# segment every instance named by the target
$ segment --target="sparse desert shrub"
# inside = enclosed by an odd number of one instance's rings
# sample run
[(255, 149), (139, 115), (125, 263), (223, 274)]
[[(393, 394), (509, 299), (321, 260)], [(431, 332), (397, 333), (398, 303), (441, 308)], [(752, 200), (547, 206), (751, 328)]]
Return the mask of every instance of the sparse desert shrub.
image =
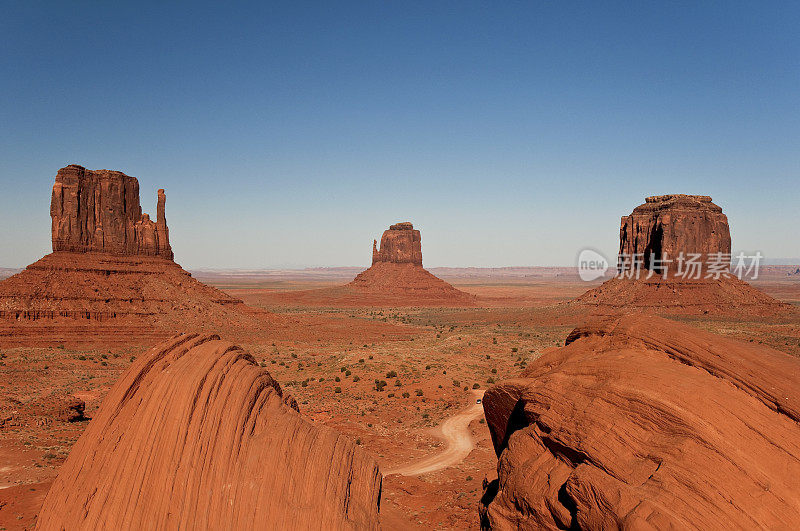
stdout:
[(487, 383), (490, 384), (494, 384), (494, 379), (491, 377), (490, 376), (487, 380)]
[(420, 389), (416, 389), (415, 392), (416, 396), (423, 396), (423, 391)]
[(491, 371), (492, 374), (496, 374), (497, 373), (497, 369), (496, 368), (492, 368)]
[(341, 378), (338, 376), (335, 377), (335, 382), (341, 382)]
[(342, 391), (341, 387), (338, 387), (338, 386), (334, 388), (334, 393), (335, 393), (339, 394), (343, 392)]
[(383, 391), (387, 384), (388, 383), (384, 381), (375, 379), (375, 387), (376, 391), (381, 392)]
[(365, 359), (364, 358), (360, 358), (359, 361), (359, 363), (364, 363), (365, 361)]
[(431, 365), (426, 365), (425, 369), (428, 370), (430, 370), (431, 369)]
[(398, 387), (402, 386), (402, 384), (399, 380), (395, 380), (394, 386)]
[(410, 397), (410, 393), (408, 392), (403, 392), (402, 395), (403, 398), (408, 398)]
[(374, 359), (374, 356), (373, 355), (369, 355), (368, 357), (370, 360)]
[(458, 380), (453, 380), (453, 386), (456, 387), (460, 386), (460, 381)]
[[(84, 361), (87, 359), (85, 355), (81, 355), (77, 357), (79, 360)], [(133, 361), (133, 355), (131, 358), (131, 361)]]
[(345, 367), (341, 367), (340, 370), (340, 372), (344, 372), (348, 369)]
[(386, 377), (389, 378), (394, 378), (397, 376), (397, 372), (393, 370), (391, 370), (386, 373)]
[(427, 413), (423, 413), (422, 416), (423, 419), (427, 419), (431, 416)]
[(323, 377), (321, 377), (317, 380), (320, 382), (324, 382), (325, 378)]
[(466, 482), (467, 480), (468, 482), (473, 480), (473, 477), (471, 476), (467, 476), (466, 478)]
[(303, 387), (307, 387), (309, 382), (308, 380), (304, 380), (301, 382), (301, 386)]
[(351, 376), (352, 372), (350, 370), (346, 370), (345, 372), (345, 376), (347, 377)]
[(298, 357), (299, 356), (295, 353), (292, 353), (291, 356), (293, 359), (297, 359)]
[(498, 338), (494, 337), (492, 339), (493, 344), (497, 344), (497, 339)]
[(512, 347), (511, 351), (513, 352), (511, 353), (515, 353), (518, 352), (518, 348), (516, 347)]
[(358, 382), (360, 379), (361, 378), (357, 375), (356, 375), (354, 376), (353, 377), (353, 382)]
[(390, 393), (386, 396), (389, 398), (391, 398), (395, 397), (395, 394), (394, 393)]
[(480, 384), (478, 383), (474, 383), (472, 387), (472, 389), (478, 389), (480, 388)]

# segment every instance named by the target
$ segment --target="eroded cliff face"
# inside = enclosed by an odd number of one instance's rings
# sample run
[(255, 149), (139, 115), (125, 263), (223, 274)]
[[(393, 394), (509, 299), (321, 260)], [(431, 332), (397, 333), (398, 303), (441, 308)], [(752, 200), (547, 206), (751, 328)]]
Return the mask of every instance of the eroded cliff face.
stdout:
[(390, 228), (383, 233), (380, 244), (380, 249), (377, 248), (377, 242), (373, 241), (373, 256), (372, 263), (373, 265), (380, 262), (397, 263), (407, 263), (422, 266), (421, 238), (420, 231), (414, 229), (412, 223), (408, 222), (402, 222), (390, 226)]
[(64, 529), (303, 529), (346, 530), (377, 529), (382, 477), (374, 459), (348, 438), (327, 427), (315, 425), (301, 417), (295, 402), (247, 351), (214, 335), (184, 334), (160, 344), (138, 358), (112, 388), (61, 469), (46, 498), (37, 522), (39, 530)]
[[(635, 208), (631, 214), (621, 218), (619, 255), (630, 257), (638, 255), (643, 257), (643, 268), (649, 269), (652, 257), (658, 260), (677, 260), (680, 255), (697, 254), (702, 265), (713, 259), (715, 254), (722, 253), (728, 262), (731, 251), (731, 238), (727, 218), (720, 207), (713, 203), (710, 196), (675, 194), (669, 195), (646, 197), (645, 203)], [(675, 266), (670, 266), (670, 270), (675, 270)]]
[(120, 255), (160, 256), (169, 260), (173, 259), (165, 213), (166, 196), (163, 189), (158, 191), (157, 216), (155, 221), (142, 211), (139, 198), (139, 185), (137, 179), (118, 171), (102, 170), (90, 170), (78, 165), (70, 165), (57, 171), (51, 199), (52, 239), (53, 251), (84, 252), (104, 252)]
[(767, 347), (726, 338), (660, 318), (633, 315), (597, 319), (571, 332), (563, 348), (545, 354), (526, 368), (520, 376), (489, 388), (482, 401), (498, 459), (498, 481), (486, 491), (480, 509), (483, 528), (501, 529), (795, 529), (800, 527), (800, 396), (797, 383), (800, 360)]

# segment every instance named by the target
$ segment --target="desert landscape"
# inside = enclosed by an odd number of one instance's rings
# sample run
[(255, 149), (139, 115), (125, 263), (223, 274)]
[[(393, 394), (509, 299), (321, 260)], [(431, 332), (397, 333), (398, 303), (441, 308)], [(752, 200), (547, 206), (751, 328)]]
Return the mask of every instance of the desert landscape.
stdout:
[[(3, 466), (0, 478), (0, 525), (7, 529), (158, 527), (221, 528), (235, 521), (246, 527), (409, 528), (601, 527), (639, 525), (791, 527), (800, 521), (795, 470), (798, 443), (796, 381), (800, 364), (800, 275), (795, 266), (766, 266), (752, 286), (728, 274), (719, 280), (631, 279), (611, 273), (587, 283), (571, 268), (423, 269), (421, 234), (408, 222), (393, 224), (373, 246), (372, 266), (363, 272), (347, 268), (289, 271), (183, 271), (169, 249), (164, 190), (159, 191), (157, 224), (140, 211), (137, 180), (120, 172), (92, 171), (73, 165), (58, 170), (51, 202), (53, 253), (0, 282), (1, 323), (0, 412)], [(635, 227), (664, 226), (656, 243), (649, 228), (635, 242), (643, 248), (731, 251), (727, 220), (718, 208), (713, 226), (703, 208), (667, 197)], [(223, 513), (204, 492), (222, 484), (247, 485)], [(681, 399), (719, 404), (703, 417), (668, 412), (689, 410)], [(716, 428), (677, 455), (670, 451), (703, 426)], [(774, 502), (759, 498), (757, 511), (747, 505), (766, 480)], [(631, 390), (610, 391), (617, 383), (586, 383), (586, 378), (619, 378)], [(734, 463), (721, 484), (718, 459)], [(690, 379), (693, 367), (702, 367), (708, 381)], [(623, 217), (621, 253), (631, 244)], [(638, 381), (602, 363), (621, 363)], [(742, 421), (757, 430), (752, 436), (736, 427)], [(632, 362), (604, 352), (609, 348), (632, 357)], [(610, 474), (619, 485), (594, 475), (598, 469)], [(725, 496), (744, 496), (729, 510)], [(603, 442), (611, 435), (625, 451)], [(734, 381), (729, 391), (712, 380)], [(309, 497), (296, 511), (294, 496)], [(142, 488), (152, 494), (132, 503)], [(528, 465), (537, 454), (550, 460)], [(711, 230), (726, 235), (712, 242)], [(770, 470), (764, 454), (775, 455)], [(237, 447), (235, 463), (226, 453)], [(677, 498), (686, 506), (674, 513)]]
[(3, 166), (0, 209), (0, 530), (423, 530), (800, 529), (800, 248), (793, 229), (798, 223), (798, 6), (556, 3), (234, 3), (44, 3), (9, 5), (3, 21)]

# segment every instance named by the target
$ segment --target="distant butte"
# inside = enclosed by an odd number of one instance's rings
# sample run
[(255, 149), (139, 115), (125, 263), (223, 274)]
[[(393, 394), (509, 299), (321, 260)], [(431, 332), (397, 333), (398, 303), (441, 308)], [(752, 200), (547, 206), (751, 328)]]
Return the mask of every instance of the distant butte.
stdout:
[[(577, 298), (575, 302), (592, 306), (605, 311), (653, 311), (681, 314), (734, 314), (751, 313), (759, 315), (771, 315), (788, 311), (789, 306), (754, 288), (730, 272), (731, 237), (727, 217), (709, 196), (675, 194), (649, 197), (629, 215), (621, 217), (618, 275)], [(696, 266), (687, 265), (689, 258), (696, 262)], [(717, 268), (712, 265), (716, 260)]]
[(114, 343), (166, 337), (187, 327), (219, 329), (220, 325), (236, 321), (258, 325), (258, 321), (241, 301), (196, 280), (174, 262), (165, 213), (166, 196), (163, 190), (158, 191), (157, 214), (155, 222), (141, 209), (139, 198), (139, 184), (136, 178), (118, 171), (88, 170), (78, 165), (70, 165), (57, 171), (51, 198), (52, 240), (53, 251), (21, 272), (0, 282), (0, 345), (42, 345), (104, 341)]
[(421, 236), (420, 231), (413, 228), (413, 224), (409, 222), (402, 222), (390, 226), (383, 234), (378, 249), (377, 242), (373, 240), (372, 266), (358, 275), (347, 287), (354, 291), (369, 296), (383, 296), (395, 298), (401, 303), (403, 298), (408, 302), (433, 302), (437, 301), (462, 302), (474, 303), (475, 297), (459, 290), (425, 270), (422, 265)]
[(51, 198), (52, 240), (53, 251), (86, 252), (95, 251), (123, 255), (159, 256), (169, 260), (173, 260), (165, 214), (166, 195), (163, 189), (158, 190), (157, 221), (152, 221), (148, 214), (142, 212), (139, 200), (139, 184), (137, 179), (118, 171), (92, 170), (73, 164), (59, 170), (56, 176)]

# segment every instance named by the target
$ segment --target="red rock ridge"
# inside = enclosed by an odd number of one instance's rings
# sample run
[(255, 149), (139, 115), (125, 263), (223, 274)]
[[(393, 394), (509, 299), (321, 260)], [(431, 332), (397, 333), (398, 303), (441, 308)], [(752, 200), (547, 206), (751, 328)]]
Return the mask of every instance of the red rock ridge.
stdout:
[(323, 529), (328, 530), (377, 529), (382, 478), (376, 462), (352, 441), (332, 429), (310, 423), (295, 410), (296, 404), (248, 352), (214, 335), (183, 334), (154, 347), (135, 362), (116, 383), (71, 452), (47, 496), (38, 519), (38, 529)]
[(480, 508), (482, 526), (494, 529), (739, 529), (743, 528), (800, 529), (800, 407), (800, 360), (773, 349), (718, 336), (656, 317), (626, 316), (601, 319), (572, 331), (565, 347), (543, 355), (515, 379), (498, 384), (487, 391), (483, 403), (498, 459), (498, 482), (487, 489)]
[(86, 252), (95, 251), (123, 255), (142, 255), (157, 256), (173, 260), (165, 214), (166, 197), (163, 189), (158, 190), (157, 215), (156, 221), (152, 221), (147, 213), (142, 213), (139, 197), (139, 185), (137, 179), (118, 171), (102, 170), (88, 170), (78, 165), (70, 165), (57, 171), (51, 199), (52, 237), (53, 251)]

